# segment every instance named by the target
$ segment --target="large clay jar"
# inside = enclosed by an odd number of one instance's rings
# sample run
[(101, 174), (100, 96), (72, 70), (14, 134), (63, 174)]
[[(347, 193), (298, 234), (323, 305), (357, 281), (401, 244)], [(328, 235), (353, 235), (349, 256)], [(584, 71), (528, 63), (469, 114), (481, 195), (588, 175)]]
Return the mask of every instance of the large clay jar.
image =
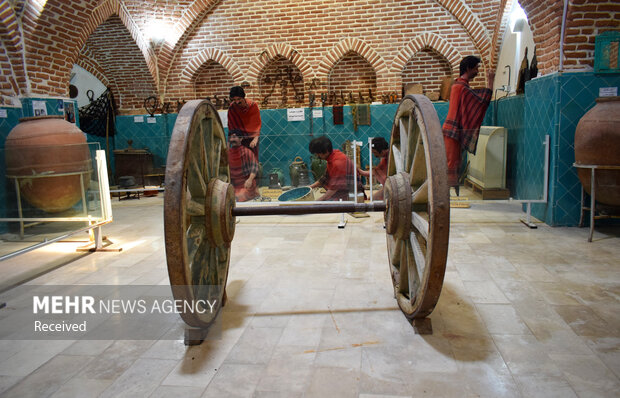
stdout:
[[(620, 97), (605, 97), (597, 98), (597, 104), (580, 119), (575, 132), (575, 162), (579, 165), (620, 165)], [(597, 169), (596, 174), (596, 188), (595, 197), (597, 201), (603, 204), (615, 206), (620, 206), (620, 170), (607, 170)], [(590, 195), (591, 181), (591, 169), (577, 168), (579, 178), (586, 192)]]
[(20, 119), (20, 123), (9, 133), (5, 143), (7, 174), (10, 180), (18, 180), (21, 197), (33, 206), (49, 213), (58, 213), (69, 209), (82, 199), (82, 193), (88, 186), (92, 170), (90, 154), (84, 133), (76, 126), (64, 120), (61, 116), (40, 116)]

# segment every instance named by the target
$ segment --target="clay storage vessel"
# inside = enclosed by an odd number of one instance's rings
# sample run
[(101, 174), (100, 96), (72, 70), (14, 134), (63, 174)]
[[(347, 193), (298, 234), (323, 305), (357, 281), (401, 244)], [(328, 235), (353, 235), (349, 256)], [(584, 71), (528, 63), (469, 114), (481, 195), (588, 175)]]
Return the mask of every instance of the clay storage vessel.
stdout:
[[(578, 123), (575, 134), (575, 163), (581, 165), (609, 165), (620, 166), (620, 97), (601, 97), (596, 99), (597, 104), (583, 116)], [(596, 201), (607, 205), (620, 206), (620, 170), (596, 170), (596, 190), (595, 195)], [(579, 178), (586, 192), (590, 195), (591, 185), (591, 169), (577, 168)]]
[(82, 200), (82, 189), (87, 190), (92, 172), (91, 158), (85, 135), (77, 126), (64, 120), (62, 116), (38, 116), (19, 119), (20, 123), (11, 130), (5, 142), (7, 175), (13, 182), (16, 176), (19, 183), (21, 198), (33, 206), (49, 213), (58, 213), (69, 209)]

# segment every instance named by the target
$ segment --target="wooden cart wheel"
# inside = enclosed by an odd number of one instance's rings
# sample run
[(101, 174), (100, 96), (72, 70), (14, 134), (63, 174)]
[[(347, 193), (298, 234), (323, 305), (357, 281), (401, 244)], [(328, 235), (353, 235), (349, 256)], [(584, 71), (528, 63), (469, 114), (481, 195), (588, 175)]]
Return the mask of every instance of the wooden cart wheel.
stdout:
[(388, 175), (385, 185), (385, 193), (387, 208), (385, 214), (387, 244), (390, 268), (395, 294), (399, 307), (408, 318), (414, 321), (424, 318), (432, 312), (438, 300), (442, 286), (447, 256), (449, 233), (449, 188), (447, 184), (447, 165), (442, 132), (436, 112), (431, 102), (424, 95), (407, 95), (401, 102), (396, 113), (391, 135)]
[[(181, 316), (188, 325), (206, 329), (214, 320), (224, 300), (230, 255), (230, 243), (234, 236), (235, 219), (232, 213), (235, 202), (234, 190), (231, 184), (228, 163), (227, 140), (218, 113), (209, 101), (193, 100), (186, 103), (179, 113), (173, 130), (167, 160), (165, 181), (164, 218), (166, 252), (168, 271), (174, 298), (195, 306), (199, 309), (193, 312), (182, 311)], [(207, 303), (215, 303), (211, 312)]]

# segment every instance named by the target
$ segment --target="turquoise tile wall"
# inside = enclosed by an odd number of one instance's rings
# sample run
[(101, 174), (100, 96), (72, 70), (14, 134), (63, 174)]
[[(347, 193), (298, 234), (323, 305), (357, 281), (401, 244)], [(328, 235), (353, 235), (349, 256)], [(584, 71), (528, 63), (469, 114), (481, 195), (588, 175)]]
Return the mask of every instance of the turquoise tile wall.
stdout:
[[(314, 118), (312, 124), (312, 137), (310, 133), (309, 108), (305, 109), (306, 121), (288, 122), (286, 109), (261, 110), (262, 127), (259, 148), (259, 159), (263, 166), (264, 174), (262, 184), (267, 185), (269, 172), (276, 167), (284, 172), (286, 185), (290, 183), (288, 170), (291, 162), (299, 155), (310, 166), (310, 155), (308, 151), (308, 144), (312, 138), (325, 134), (331, 139), (335, 148), (340, 148), (345, 140), (358, 140), (364, 143), (361, 153), (363, 166), (368, 165), (368, 137), (381, 136), (389, 140), (393, 120), (398, 104), (387, 104), (383, 105), (371, 105), (371, 126), (359, 126), (356, 133), (353, 128), (351, 109), (348, 105), (343, 108), (343, 125), (334, 125), (332, 107), (324, 107), (324, 118)], [(116, 118), (116, 126), (117, 134), (114, 140), (114, 149), (123, 149), (127, 147), (127, 140), (132, 139), (134, 148), (148, 148), (154, 154), (156, 166), (165, 164), (169, 141), (176, 117), (176, 113), (166, 115), (155, 115), (156, 123), (134, 123), (134, 116), (120, 116)], [(449, 103), (439, 102), (434, 104), (441, 123), (445, 120)], [(375, 165), (379, 160), (373, 159)], [(317, 106), (313, 109), (323, 109)]]
[[(7, 113), (7, 118), (0, 118), (0, 148), (4, 149), (6, 139), (12, 129), (19, 123), (19, 119), (23, 117), (23, 112), (22, 108), (18, 108), (0, 107), (0, 108)], [(5, 164), (2, 162), (2, 166)]]
[[(544, 190), (544, 158), (545, 154), (543, 144), (546, 134), (550, 139), (550, 160), (549, 181), (553, 181), (555, 177), (555, 165), (558, 159), (553, 156), (553, 148), (557, 145), (558, 103), (558, 74), (552, 74), (527, 82), (525, 92), (524, 121), (525, 134), (521, 143), (524, 152), (522, 158), (518, 159), (519, 165), (516, 178), (519, 182), (518, 186), (517, 197), (521, 199), (542, 199)], [(545, 204), (532, 204), (532, 215), (552, 225), (553, 193), (553, 184), (549, 184), (549, 201)]]
[(508, 182), (511, 194), (516, 199), (542, 199), (544, 178), (544, 152), (542, 144), (546, 135), (550, 135), (550, 146), (549, 199), (547, 204), (532, 204), (532, 215), (552, 226), (576, 226), (579, 220), (581, 187), (574, 168), (574, 132), (579, 119), (594, 105), (600, 87), (620, 87), (620, 75), (598, 75), (588, 73), (556, 73), (526, 82), (525, 95), (511, 97), (497, 101), (490, 108), (485, 119), (485, 125), (496, 106), (497, 108), (497, 124), (507, 127), (509, 132), (508, 147)]
[[(124, 149), (128, 147), (128, 140), (133, 140), (132, 147), (136, 149), (148, 148), (153, 155), (154, 163), (154, 167), (161, 167), (165, 166), (169, 143), (173, 127), (176, 120), (177, 114), (163, 114), (161, 115), (154, 115), (152, 118), (148, 115), (124, 116), (117, 116), (115, 122), (116, 134), (113, 145), (113, 150), (120, 149)], [(136, 123), (136, 117), (143, 121)], [(154, 120), (154, 123), (149, 123), (147, 119)], [(113, 154), (111, 154), (112, 161), (113, 163)]]
[[(314, 138), (325, 134), (331, 139), (335, 149), (341, 149), (342, 144), (347, 140), (355, 140), (363, 142), (361, 153), (361, 162), (364, 167), (368, 162), (368, 137), (381, 136), (389, 140), (393, 118), (398, 104), (390, 104), (386, 105), (371, 105), (371, 126), (358, 126), (358, 131), (354, 131), (352, 120), (351, 107), (347, 106), (343, 107), (343, 125), (334, 125), (332, 107), (325, 107), (323, 111), (324, 118), (314, 118), (312, 122), (312, 136), (309, 116), (311, 111), (307, 108), (305, 109), (306, 121), (292, 122), (287, 121), (287, 113), (286, 109), (261, 110), (262, 125), (259, 158), (263, 165), (264, 175), (263, 185), (268, 183), (267, 176), (272, 169), (277, 168), (284, 172), (286, 184), (290, 184), (288, 172), (290, 163), (299, 155), (309, 167), (310, 163), (310, 154), (308, 150), (308, 144)], [(378, 160), (373, 159), (376, 165)]]
[(574, 162), (574, 135), (577, 124), (582, 116), (596, 104), (595, 100), (598, 96), (600, 87), (620, 87), (620, 74), (603, 74), (599, 75), (589, 72), (587, 73), (563, 73), (558, 80), (559, 88), (558, 127), (556, 144), (553, 148), (553, 155), (556, 160), (554, 164), (555, 171), (553, 183), (554, 192), (553, 199), (553, 205), (552, 225), (577, 225), (579, 220), (581, 186), (577, 176), (576, 169), (572, 166)]

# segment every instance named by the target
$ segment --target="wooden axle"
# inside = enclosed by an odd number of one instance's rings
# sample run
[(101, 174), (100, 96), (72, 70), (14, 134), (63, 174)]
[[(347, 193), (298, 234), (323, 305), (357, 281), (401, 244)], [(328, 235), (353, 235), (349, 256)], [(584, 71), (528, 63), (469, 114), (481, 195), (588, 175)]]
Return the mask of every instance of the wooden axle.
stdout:
[(296, 205), (290, 204), (274, 206), (254, 206), (234, 207), (232, 210), (232, 216), (291, 215), (313, 214), (332, 213), (370, 212), (384, 212), (386, 209), (386, 203), (382, 202), (365, 203), (345, 202), (335, 202), (331, 203), (327, 202), (324, 204), (302, 205)]

